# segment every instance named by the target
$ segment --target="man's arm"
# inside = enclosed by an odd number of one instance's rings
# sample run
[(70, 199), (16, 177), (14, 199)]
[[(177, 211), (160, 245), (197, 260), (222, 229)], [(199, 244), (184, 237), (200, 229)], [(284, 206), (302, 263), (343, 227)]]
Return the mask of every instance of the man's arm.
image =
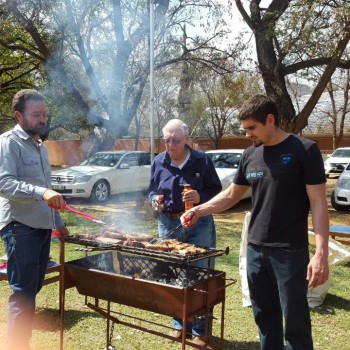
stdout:
[(249, 186), (245, 186), (239, 185), (232, 183), (226, 190), (220, 193), (207, 202), (193, 208), (181, 216), (181, 221), (184, 227), (190, 227), (194, 226), (198, 218), (211, 214), (221, 212), (230, 208), (236, 204), (241, 198), (247, 190), (248, 190)]
[(308, 266), (307, 278), (309, 281), (309, 287), (314, 288), (326, 282), (329, 277), (328, 252), (329, 230), (329, 226), (328, 207), (326, 197), (326, 188), (325, 184), (320, 184), (316, 185), (308, 185), (306, 186), (311, 208), (313, 229), (315, 234), (316, 242), (316, 251)]

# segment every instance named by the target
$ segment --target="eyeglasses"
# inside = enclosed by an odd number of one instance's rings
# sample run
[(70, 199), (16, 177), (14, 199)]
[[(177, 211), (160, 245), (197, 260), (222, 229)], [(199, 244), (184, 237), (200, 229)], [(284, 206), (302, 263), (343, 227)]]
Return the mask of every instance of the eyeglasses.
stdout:
[(170, 138), (167, 138), (163, 139), (163, 142), (167, 144), (171, 143), (176, 144), (180, 144), (182, 140), (183, 139)]

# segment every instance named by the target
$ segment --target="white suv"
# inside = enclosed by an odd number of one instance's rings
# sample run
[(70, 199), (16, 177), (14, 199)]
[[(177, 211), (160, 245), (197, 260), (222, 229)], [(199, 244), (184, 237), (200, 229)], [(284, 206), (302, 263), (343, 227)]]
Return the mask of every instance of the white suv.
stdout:
[(108, 199), (110, 195), (122, 193), (133, 192), (146, 191), (149, 185), (151, 171), (150, 154), (140, 151), (109, 151), (107, 152), (97, 152), (91, 157), (86, 159), (76, 166), (56, 171), (52, 173), (51, 180), (52, 189), (62, 194), (66, 197), (75, 198), (87, 198), (99, 203), (104, 202)]
[(341, 174), (349, 162), (350, 164), (350, 147), (346, 147), (342, 148), (338, 148), (324, 161), (325, 173), (327, 177), (331, 174)]
[(350, 208), (350, 165), (349, 163), (338, 179), (335, 186), (335, 189), (331, 196), (331, 204), (334, 209), (338, 211), (348, 211)]

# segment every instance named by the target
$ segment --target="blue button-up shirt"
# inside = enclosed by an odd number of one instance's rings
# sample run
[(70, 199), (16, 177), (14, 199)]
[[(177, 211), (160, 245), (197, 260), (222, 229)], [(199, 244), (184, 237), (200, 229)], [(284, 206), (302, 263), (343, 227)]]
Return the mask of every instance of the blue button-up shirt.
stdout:
[(48, 229), (63, 226), (63, 223), (58, 211), (51, 209), (43, 199), (44, 192), (51, 187), (50, 180), (51, 170), (46, 149), (40, 139), (36, 146), (33, 140), (18, 124), (14, 129), (0, 135), (0, 229), (13, 221), (17, 221), (33, 228)]
[(212, 162), (204, 152), (192, 149), (187, 146), (190, 152), (190, 157), (182, 169), (175, 166), (171, 165), (171, 160), (169, 155), (166, 151), (155, 157), (152, 167), (151, 174), (151, 179), (148, 191), (150, 196), (148, 197), (150, 205), (153, 197), (160, 194), (164, 195), (164, 204), (165, 206), (164, 213), (179, 213), (185, 211), (181, 193), (184, 188), (180, 184), (190, 184), (192, 189), (196, 190), (200, 196), (200, 203), (206, 202), (212, 198), (222, 190), (222, 186)]

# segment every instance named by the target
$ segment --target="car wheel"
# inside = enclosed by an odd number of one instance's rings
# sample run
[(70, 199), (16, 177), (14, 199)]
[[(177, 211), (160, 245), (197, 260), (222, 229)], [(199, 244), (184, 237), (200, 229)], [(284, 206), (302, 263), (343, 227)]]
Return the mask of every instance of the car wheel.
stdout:
[(335, 192), (333, 191), (331, 195), (331, 204), (333, 208), (337, 211), (348, 211), (350, 208), (350, 206), (342, 205), (338, 205), (340, 204), (336, 203), (335, 198)]
[(91, 201), (100, 203), (104, 202), (109, 198), (110, 194), (110, 190), (109, 185), (106, 181), (102, 180), (98, 180), (93, 187), (90, 198)]

